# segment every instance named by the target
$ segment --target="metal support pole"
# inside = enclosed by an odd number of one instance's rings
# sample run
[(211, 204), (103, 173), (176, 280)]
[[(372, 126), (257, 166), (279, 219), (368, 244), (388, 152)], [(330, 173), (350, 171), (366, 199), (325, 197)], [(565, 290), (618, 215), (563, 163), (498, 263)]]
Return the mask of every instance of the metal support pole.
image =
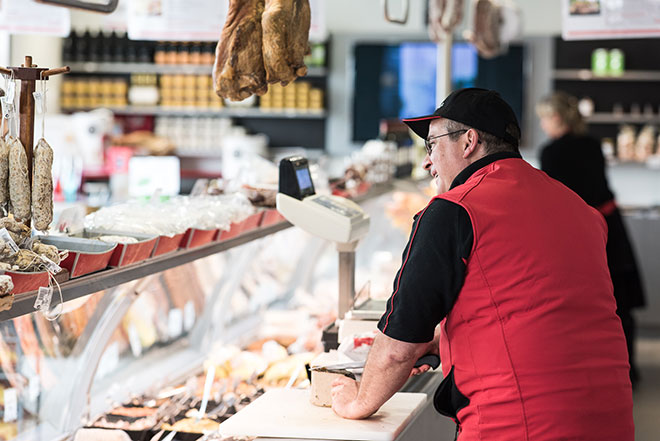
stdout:
[(350, 243), (337, 243), (337, 248), (339, 255), (339, 281), (338, 310), (337, 319), (343, 319), (345, 314), (352, 308), (355, 296), (355, 250), (357, 246), (357, 241)]
[[(28, 175), (30, 178), (30, 184), (32, 181), (33, 156), (34, 138), (35, 102), (34, 101), (33, 92), (35, 92), (35, 80), (21, 80), (20, 84), (20, 132), (19, 137), (25, 149), (27, 158), (28, 170)], [(31, 67), (32, 57), (26, 56), (26, 63), (30, 64), (24, 67)], [(26, 222), (29, 227), (29, 219), (27, 219)]]
[(453, 37), (449, 32), (446, 36), (444, 41), (438, 44), (436, 81), (436, 106), (440, 106), (440, 105), (446, 97), (452, 90), (451, 78)]

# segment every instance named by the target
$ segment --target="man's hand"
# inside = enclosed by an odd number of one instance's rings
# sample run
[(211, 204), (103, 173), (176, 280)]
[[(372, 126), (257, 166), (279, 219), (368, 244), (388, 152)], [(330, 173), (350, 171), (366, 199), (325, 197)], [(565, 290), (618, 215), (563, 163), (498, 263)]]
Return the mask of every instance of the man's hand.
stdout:
[[(437, 326), (435, 331), (434, 338), (431, 342), (429, 342), (426, 350), (426, 354), (434, 354), (439, 356), (439, 348), (440, 330), (440, 326)], [(421, 374), (430, 370), (431, 366), (425, 364), (419, 367), (413, 367), (411, 371), (409, 376), (413, 376)]]
[(364, 418), (369, 415), (364, 416), (355, 409), (356, 405), (356, 400), (358, 392), (358, 383), (354, 380), (343, 376), (336, 379), (332, 384), (332, 389), (331, 393), (332, 397), (332, 408), (335, 413), (343, 418), (352, 419), (359, 419)]
[(416, 344), (404, 342), (393, 339), (379, 331), (375, 338), (364, 369), (362, 380), (359, 384), (349, 378), (341, 378), (334, 381), (332, 390), (333, 408), (336, 414), (344, 418), (355, 419), (366, 418), (373, 414), (402, 387), (407, 379), (416, 360), (425, 353), (429, 343)]
[(419, 375), (428, 371), (431, 369), (431, 366), (425, 364), (421, 366), (416, 368), (414, 366), (410, 373), (410, 375), (411, 377), (417, 375)]

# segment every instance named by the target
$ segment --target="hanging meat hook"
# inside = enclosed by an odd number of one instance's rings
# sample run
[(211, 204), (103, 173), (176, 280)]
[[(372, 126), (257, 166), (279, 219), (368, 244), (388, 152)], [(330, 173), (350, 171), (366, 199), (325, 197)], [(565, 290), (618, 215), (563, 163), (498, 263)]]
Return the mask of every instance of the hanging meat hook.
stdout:
[(103, 13), (112, 13), (117, 7), (119, 0), (107, 0), (106, 3), (90, 2), (82, 0), (36, 0), (41, 3), (73, 8)]
[(406, 24), (408, 19), (409, 9), (409, 0), (402, 0), (402, 5), (404, 10), (404, 14), (402, 18), (394, 18), (390, 16), (389, 12), (389, 8), (388, 6), (389, 0), (382, 0), (384, 11), (385, 18), (388, 22), (400, 24)]

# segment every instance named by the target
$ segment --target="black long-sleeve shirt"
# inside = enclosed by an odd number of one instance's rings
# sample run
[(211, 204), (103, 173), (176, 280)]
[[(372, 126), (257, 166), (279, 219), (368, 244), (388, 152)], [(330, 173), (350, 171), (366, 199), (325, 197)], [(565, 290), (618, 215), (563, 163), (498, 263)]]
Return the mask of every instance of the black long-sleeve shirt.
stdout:
[[(393, 293), (387, 303), (387, 310), (378, 323), (378, 328), (388, 336), (397, 340), (413, 343), (423, 343), (433, 340), (435, 327), (451, 310), (463, 286), (467, 262), (473, 246), (473, 232), (471, 220), (466, 210), (458, 204), (442, 199), (435, 199), (422, 211), (414, 217), (411, 235), (402, 255), (402, 265), (394, 280)], [(507, 158), (520, 158), (520, 154), (505, 152), (487, 155), (465, 168), (453, 181), (450, 188), (463, 184), (478, 170), (495, 161)]]
[(561, 182), (575, 192), (590, 206), (597, 207), (613, 199), (614, 195), (609, 187), (605, 172), (605, 162), (599, 141), (589, 136), (568, 134), (551, 142), (544, 147), (541, 154), (541, 169), (551, 177)]

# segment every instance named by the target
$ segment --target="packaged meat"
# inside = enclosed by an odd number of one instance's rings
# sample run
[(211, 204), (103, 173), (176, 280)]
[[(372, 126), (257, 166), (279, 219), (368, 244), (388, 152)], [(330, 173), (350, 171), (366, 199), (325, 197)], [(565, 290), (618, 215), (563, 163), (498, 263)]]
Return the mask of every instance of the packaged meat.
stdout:
[(13, 295), (11, 295), (12, 290), (14, 289), (14, 285), (11, 277), (7, 275), (0, 275), (0, 311), (3, 311), (11, 309), (13, 302)]
[(19, 246), (30, 237), (31, 233), (31, 229), (23, 223), (18, 221), (11, 216), (0, 218), (0, 228), (6, 228), (10, 235), (13, 241)]
[(103, 242), (110, 243), (133, 244), (139, 241), (134, 237), (114, 235), (102, 235), (94, 238)]
[(617, 136), (616, 146), (618, 159), (622, 161), (630, 161), (635, 159), (635, 153), (636, 131), (634, 127), (629, 125), (623, 125), (621, 128)]
[(643, 127), (638, 136), (635, 145), (635, 159), (640, 162), (643, 162), (653, 155), (655, 148), (655, 142), (656, 134), (655, 127), (651, 125), (647, 125)]

